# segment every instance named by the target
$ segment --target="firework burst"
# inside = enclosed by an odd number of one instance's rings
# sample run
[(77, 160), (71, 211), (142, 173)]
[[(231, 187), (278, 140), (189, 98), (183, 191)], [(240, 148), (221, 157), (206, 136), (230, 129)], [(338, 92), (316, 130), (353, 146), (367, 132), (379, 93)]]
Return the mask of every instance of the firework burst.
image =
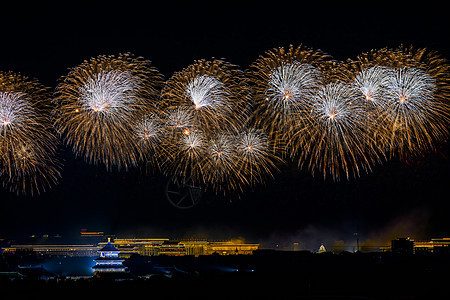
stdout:
[[(449, 119), (449, 105), (450, 89), (449, 64), (435, 52), (401, 46), (396, 49), (388, 49), (374, 50), (362, 54), (354, 61), (349, 60), (346, 68), (341, 69), (345, 74), (344, 80), (353, 80), (354, 86), (366, 97), (364, 112), (367, 118), (366, 125), (372, 143), (371, 150), (378, 153), (383, 152), (379, 156), (404, 158), (411, 155), (415, 155), (432, 148), (447, 138), (447, 126)], [(364, 79), (366, 83), (366, 90), (364, 91)]]
[(311, 98), (322, 82), (322, 75), (321, 68), (329, 58), (329, 56), (320, 51), (316, 51), (301, 45), (295, 48), (291, 45), (289, 49), (279, 48), (267, 52), (262, 56), (251, 66), (252, 68), (248, 73), (250, 84), (254, 91), (254, 97), (255, 109), (253, 117), (257, 126), (268, 133), (270, 138), (276, 141), (274, 145), (280, 147), (285, 141), (290, 139), (293, 134), (293, 129), (298, 127), (297, 123), (302, 121), (305, 116), (310, 110), (310, 102)]
[(163, 144), (165, 133), (165, 127), (160, 117), (153, 113), (151, 113), (142, 117), (135, 125), (135, 129), (134, 136), (136, 137), (137, 149), (141, 157), (141, 161), (144, 161), (148, 163), (152, 169), (160, 169), (161, 160), (166, 154), (164, 149)]
[(385, 94), (386, 99), (389, 104), (389, 113), (387, 117), (386, 137), (389, 142), (388, 144), (390, 153), (397, 153), (401, 157), (406, 154), (415, 154), (419, 153), (433, 144), (435, 134), (441, 134), (443, 128), (439, 128), (440, 122), (440, 107), (434, 96), (436, 88), (435, 80), (428, 74), (422, 70), (414, 68), (402, 68), (393, 71), (388, 78), (388, 82)]
[[(346, 84), (339, 82), (333, 82), (325, 85), (318, 91), (314, 99), (313, 107), (311, 113), (311, 121), (306, 131), (302, 130), (298, 130), (299, 134), (308, 136), (306, 140), (303, 136), (303, 150), (299, 154), (299, 166), (305, 165), (310, 169), (313, 174), (320, 173), (325, 177), (330, 174), (333, 180), (339, 180), (343, 172), (348, 179), (350, 175), (359, 175), (362, 170), (366, 171), (370, 170), (371, 161), (364, 152), (366, 140), (362, 109), (357, 100), (357, 95)], [(293, 141), (297, 138), (294, 136)]]
[(83, 155), (91, 164), (101, 162), (109, 169), (114, 166), (127, 168), (136, 165), (140, 158), (145, 157), (136, 147), (135, 137), (141, 130), (136, 128), (136, 120), (144, 120), (146, 115), (156, 112), (159, 89), (162, 78), (155, 68), (150, 66), (150, 62), (140, 58), (136, 58), (129, 54), (121, 54), (117, 56), (100, 56), (85, 62), (74, 68), (70, 72), (58, 85), (56, 91), (55, 127), (68, 145), (72, 146), (74, 152), (78, 155)]
[(35, 80), (10, 72), (0, 74), (0, 179), (5, 187), (14, 192), (24, 194), (29, 193), (33, 194), (42, 192), (56, 184), (60, 176), (60, 163), (56, 157), (57, 139), (53, 133), (49, 120), (49, 97), (48, 90)]
[(168, 132), (166, 142), (170, 149), (165, 168), (168, 174), (180, 175), (184, 177), (190, 177), (195, 181), (204, 184), (217, 187), (226, 181), (227, 174), (231, 174), (231, 170), (235, 165), (235, 161), (230, 161), (232, 144), (230, 139), (225, 138), (224, 132), (235, 132), (237, 128), (248, 119), (249, 91), (241, 71), (235, 66), (220, 60), (207, 61), (200, 59), (180, 72), (174, 74), (166, 83), (162, 92), (165, 122)]
[(246, 112), (248, 104), (249, 91), (244, 83), (243, 74), (237, 67), (222, 60), (214, 60), (210, 61), (200, 60), (195, 62), (180, 72), (175, 73), (166, 83), (162, 91), (162, 95), (165, 111), (181, 110), (193, 127), (200, 129), (206, 132), (216, 131), (222, 128), (234, 128), (247, 119)]
[(364, 127), (365, 143), (360, 145), (365, 147), (366, 158), (380, 164), (386, 157), (382, 144), (386, 143), (385, 129), (388, 125), (387, 120), (387, 116), (389, 113), (389, 103), (386, 98), (386, 90), (388, 83), (388, 79), (393, 70), (392, 68), (375, 65), (376, 66), (365, 66), (359, 65), (348, 62), (342, 65), (340, 72), (342, 81), (347, 83), (348, 87), (356, 96), (354, 105), (360, 106), (361, 121)]

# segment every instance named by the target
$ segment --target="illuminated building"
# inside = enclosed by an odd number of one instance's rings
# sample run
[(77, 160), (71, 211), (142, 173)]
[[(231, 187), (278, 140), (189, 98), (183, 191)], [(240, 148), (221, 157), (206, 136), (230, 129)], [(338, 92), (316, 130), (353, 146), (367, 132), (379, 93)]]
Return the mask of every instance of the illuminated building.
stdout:
[(119, 255), (120, 251), (112, 245), (110, 241), (101, 249), (99, 251), (98, 249), (99, 257), (94, 260), (96, 264), (92, 268), (95, 273), (125, 272), (126, 268), (123, 264), (124, 259), (120, 258)]
[(260, 244), (249, 244), (242, 241), (236, 240), (237, 241), (231, 240), (232, 241), (214, 242), (210, 242), (206, 245), (204, 255), (210, 255), (214, 254), (225, 255), (238, 255), (236, 254), (248, 255), (253, 254), (253, 251), (258, 250)]
[(409, 238), (400, 238), (391, 241), (391, 249), (392, 253), (402, 255), (410, 255), (414, 254), (414, 240), (412, 240), (408, 237)]
[(449, 253), (450, 251), (450, 238), (435, 238), (437, 239), (433, 239), (424, 241), (415, 241), (414, 243), (414, 247), (415, 253)]
[(89, 256), (93, 257), (97, 255), (98, 246), (94, 245), (66, 245), (60, 244), (55, 245), (28, 244), (24, 245), (13, 245), (1, 249), (6, 253), (12, 253), (27, 251), (34, 251), (37, 255), (46, 256), (68, 256), (72, 257)]
[[(127, 258), (134, 254), (138, 254), (144, 256), (152, 256), (159, 255), (160, 246), (165, 242), (170, 240), (165, 238), (158, 239), (148, 238), (137, 239), (131, 238), (133, 239), (124, 238), (126, 239), (116, 239), (111, 243), (121, 251), (119, 256)], [(105, 243), (99, 243), (100, 246)]]
[(319, 248), (318, 252), (316, 253), (323, 253), (327, 252), (326, 248), (324, 247), (323, 242)]
[(104, 232), (98, 231), (88, 231), (85, 229), (81, 229), (80, 233), (80, 237), (85, 238), (102, 238), (104, 236)]
[(134, 254), (145, 256), (156, 256), (160, 255), (177, 256), (191, 255), (194, 256), (218, 254), (221, 255), (249, 255), (259, 248), (259, 244), (252, 244), (237, 240), (225, 241), (212, 241), (212, 242), (204, 240), (184, 240), (154, 239), (115, 239), (112, 243), (114, 246), (121, 250), (120, 256), (126, 258)]
[[(156, 256), (160, 255), (177, 256), (182, 256), (187, 255), (194, 256), (218, 254), (221, 255), (250, 255), (259, 248), (259, 244), (255, 243), (246, 243), (241, 240), (217, 241), (209, 241), (201, 239), (191, 240), (172, 240), (165, 238), (125, 238), (123, 239), (114, 239), (111, 243), (116, 249), (120, 250), (120, 258), (128, 258), (134, 254), (145, 256)], [(41, 244), (11, 245), (1, 249), (6, 252), (13, 253), (19, 251), (34, 251), (37, 255), (64, 256), (88, 256), (93, 257), (98, 255), (99, 249), (106, 246), (107, 242), (92, 243), (93, 241), (89, 239), (89, 244), (83, 245), (71, 245), (55, 244), (57, 245)]]

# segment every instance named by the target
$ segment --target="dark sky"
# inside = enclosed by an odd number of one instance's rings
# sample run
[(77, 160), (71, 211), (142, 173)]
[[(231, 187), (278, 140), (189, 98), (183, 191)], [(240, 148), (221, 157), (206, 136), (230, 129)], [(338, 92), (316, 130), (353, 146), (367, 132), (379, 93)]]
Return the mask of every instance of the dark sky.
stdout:
[[(353, 180), (335, 183), (312, 177), (307, 171), (299, 171), (288, 166), (272, 180), (237, 199), (221, 198), (207, 193), (198, 206), (190, 210), (176, 210), (164, 198), (163, 190), (166, 178), (158, 174), (147, 174), (143, 168), (122, 172), (106, 172), (103, 167), (89, 165), (66, 149), (61, 149), (65, 164), (60, 184), (44, 195), (32, 197), (17, 196), (4, 190), (0, 190), (0, 237), (13, 237), (32, 234), (57, 233), (69, 236), (84, 228), (122, 235), (199, 236), (218, 238), (241, 236), (254, 240), (301, 239), (313, 235), (319, 239), (350, 239), (354, 232), (360, 232), (362, 238), (376, 238), (393, 230), (394, 234), (425, 238), (450, 235), (449, 205), (446, 195), (449, 190), (449, 150), (446, 142), (436, 153), (429, 153), (409, 164), (395, 161), (376, 167), (372, 173)], [(84, 60), (97, 55), (130, 52), (151, 60), (166, 78), (190, 64), (196, 59), (223, 58), (245, 69), (264, 52), (275, 47), (301, 44), (325, 51), (337, 59), (353, 58), (363, 52), (384, 47), (395, 47), (402, 43), (439, 51), (445, 58), (450, 58), (448, 21), (441, 8), (425, 2), (421, 6), (394, 8), (390, 5), (377, 2), (371, 7), (333, 7), (323, 4), (308, 5), (295, 1), (296, 6), (276, 1), (245, 6), (211, 2), (200, 5), (185, 0), (183, 6), (171, 1), (164, 5), (141, 4), (136, 1), (98, 1), (94, 4), (81, 1), (56, 5), (21, 2), (2, 6), (0, 57), (0, 70), (11, 70), (38, 79), (47, 86), (54, 88), (58, 79)]]

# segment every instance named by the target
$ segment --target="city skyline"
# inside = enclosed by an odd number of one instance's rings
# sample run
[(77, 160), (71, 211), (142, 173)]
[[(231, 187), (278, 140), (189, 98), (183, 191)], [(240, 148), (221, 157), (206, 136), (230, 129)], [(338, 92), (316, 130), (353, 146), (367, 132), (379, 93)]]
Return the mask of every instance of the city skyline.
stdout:
[[(185, 210), (176, 209), (166, 200), (165, 189), (169, 177), (143, 167), (108, 171), (103, 164), (92, 165), (74, 154), (69, 146), (61, 146), (58, 151), (63, 160), (62, 174), (59, 184), (42, 194), (33, 196), (19, 196), (1, 188), (2, 216), (0, 223), (0, 238), (6, 238), (47, 233), (68, 236), (84, 228), (120, 235), (148, 236), (152, 235), (230, 238), (241, 237), (251, 241), (306, 240), (313, 245), (328, 240), (354, 241), (354, 233), (359, 233), (362, 240), (389, 240), (404, 236), (420, 239), (448, 236), (450, 225), (446, 213), (450, 207), (447, 200), (449, 178), (448, 140), (432, 151), (411, 159), (389, 161), (374, 167), (372, 172), (337, 182), (319, 175), (313, 177), (307, 169), (298, 170), (295, 165), (279, 164), (281, 170), (263, 184), (247, 189), (239, 196), (223, 196), (207, 191), (195, 207)], [(445, 58), (450, 60), (450, 45), (445, 37), (448, 32), (445, 18), (433, 9), (418, 11), (405, 7), (404, 14), (417, 21), (406, 24), (401, 22), (395, 12), (378, 8), (365, 15), (355, 9), (332, 10), (319, 6), (304, 7), (311, 15), (303, 11), (300, 19), (297, 13), (263, 6), (247, 9), (228, 6), (219, 11), (205, 13), (193, 6), (185, 12), (165, 6), (150, 11), (140, 8), (135, 2), (128, 13), (106, 3), (56, 7), (49, 4), (34, 4), (25, 11), (12, 4), (5, 33), (8, 46), (0, 50), (0, 69), (36, 78), (53, 90), (66, 71), (93, 57), (129, 52), (149, 60), (167, 79), (196, 60), (223, 57), (245, 70), (265, 52), (274, 48), (301, 44), (321, 50), (340, 60), (352, 58), (371, 49), (394, 48), (402, 44), (438, 51)], [(126, 21), (120, 23), (108, 22), (119, 14)], [(89, 11), (97, 13), (95, 18), (85, 19)], [(165, 16), (159, 15), (158, 10), (171, 12)]]

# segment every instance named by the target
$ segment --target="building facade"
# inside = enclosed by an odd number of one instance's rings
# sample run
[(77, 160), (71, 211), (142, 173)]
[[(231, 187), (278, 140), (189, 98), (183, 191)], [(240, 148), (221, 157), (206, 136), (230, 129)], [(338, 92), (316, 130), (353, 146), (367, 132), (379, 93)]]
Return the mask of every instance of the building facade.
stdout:
[(238, 240), (234, 241), (218, 241), (196, 240), (180, 240), (158, 239), (116, 239), (111, 243), (121, 251), (121, 257), (128, 257), (134, 254), (145, 256), (156, 256), (160, 255), (177, 256), (193, 255), (191, 256), (210, 255), (214, 254), (221, 255), (251, 255), (254, 251), (259, 249), (259, 244), (253, 243), (247, 243)]
[(436, 239), (427, 240), (423, 240), (415, 241), (414, 243), (415, 253), (443, 253), (448, 254), (450, 251), (450, 238), (434, 238)]
[[(197, 257), (201, 255), (251, 255), (254, 251), (259, 249), (259, 244), (255, 243), (246, 243), (240, 240), (218, 241), (209, 241), (200, 239), (192, 240), (172, 240), (165, 238), (128, 238), (122, 239), (116, 238), (109, 243), (120, 252), (120, 258), (127, 258), (134, 254), (145, 256), (156, 256), (160, 255), (177, 256), (183, 256), (188, 255)], [(39, 244), (11, 245), (1, 249), (6, 253), (14, 253), (20, 251), (34, 251), (36, 255), (49, 256), (85, 256), (94, 257), (98, 255), (98, 251), (109, 244), (104, 241), (97, 244), (79, 245), (57, 245)]]
[(12, 245), (8, 247), (2, 248), (4, 253), (9, 253), (13, 254), (19, 252), (32, 251), (36, 253), (36, 255), (43, 256), (59, 256), (82, 257), (95, 257), (99, 248), (97, 245), (68, 245), (60, 244), (62, 245), (29, 244), (24, 245)]
[(94, 260), (96, 264), (92, 268), (94, 271), (94, 273), (121, 273), (126, 271), (126, 267), (122, 264), (125, 259), (119, 257), (120, 250), (116, 249), (109, 241), (102, 249), (98, 250), (99, 257)]

